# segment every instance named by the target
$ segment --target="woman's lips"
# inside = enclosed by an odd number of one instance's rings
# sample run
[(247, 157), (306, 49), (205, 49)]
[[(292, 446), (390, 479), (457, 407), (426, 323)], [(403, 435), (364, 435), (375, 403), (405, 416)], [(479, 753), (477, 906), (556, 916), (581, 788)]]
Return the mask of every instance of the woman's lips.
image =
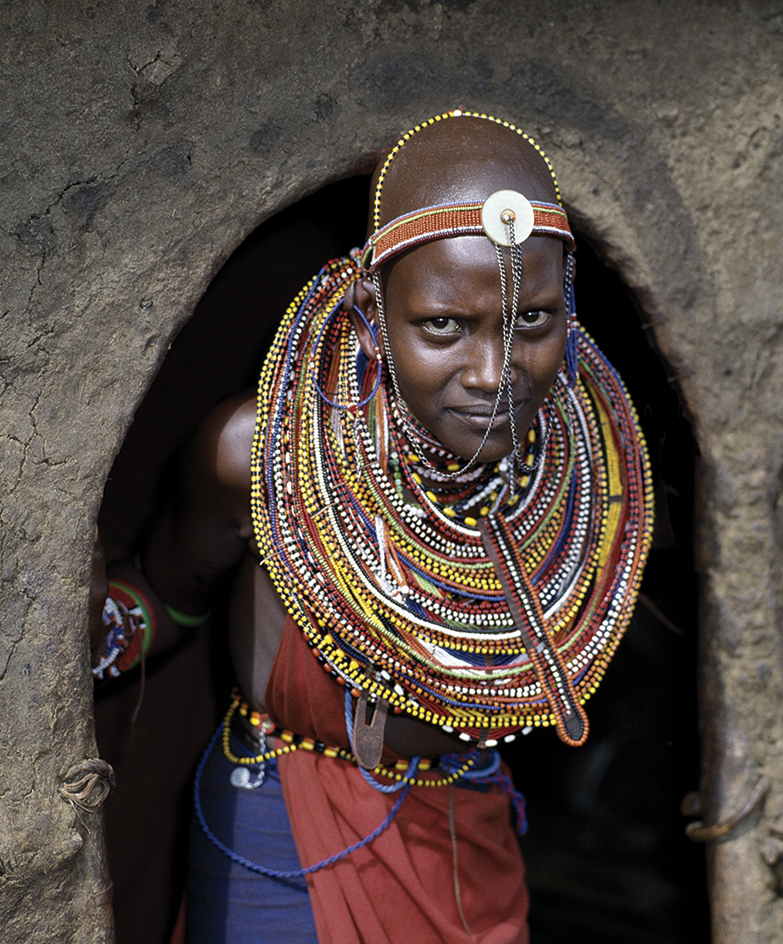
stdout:
[[(477, 405), (452, 407), (447, 411), (454, 415), (462, 423), (472, 428), (485, 430), (493, 414), (493, 406)], [(509, 417), (508, 404), (500, 403), (491, 425), (493, 429), (509, 424)], [(524, 401), (514, 404), (514, 412), (516, 415), (524, 405)]]

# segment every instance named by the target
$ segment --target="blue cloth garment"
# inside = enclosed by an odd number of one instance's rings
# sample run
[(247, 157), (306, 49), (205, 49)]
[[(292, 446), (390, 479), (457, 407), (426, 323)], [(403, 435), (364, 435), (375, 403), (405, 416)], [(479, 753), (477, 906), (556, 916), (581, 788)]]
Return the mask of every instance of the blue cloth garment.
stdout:
[[(282, 941), (295, 941), (299, 944), (317, 944), (317, 936), (305, 879), (281, 880), (260, 875), (235, 862), (208, 839), (194, 815), (191, 829), (187, 899), (186, 944), (278, 944)], [(240, 856), (280, 871), (293, 871), (301, 868), (290, 827), (276, 762), (266, 761), (263, 785), (253, 789), (232, 784), (231, 779), (236, 767), (225, 757), (218, 737), (211, 744), (201, 780), (200, 793), (203, 814), (210, 829), (220, 841)], [(234, 756), (252, 756), (242, 742), (232, 734), (230, 745)], [(256, 780), (258, 767), (243, 768), (246, 774), (234, 775), (241, 780), (248, 774), (251, 783)]]

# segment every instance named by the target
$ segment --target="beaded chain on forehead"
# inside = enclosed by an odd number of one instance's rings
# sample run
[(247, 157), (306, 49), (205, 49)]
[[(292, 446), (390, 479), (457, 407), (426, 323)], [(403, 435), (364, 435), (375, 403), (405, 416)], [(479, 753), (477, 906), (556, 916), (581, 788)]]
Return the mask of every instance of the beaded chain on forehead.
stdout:
[[(485, 114), (458, 109), (429, 119), (403, 135), (388, 155), (380, 171), (374, 197), (373, 212), (374, 231), (362, 253), (363, 262), (373, 280), (380, 332), (386, 352), (390, 377), (397, 408), (395, 412), (411, 441), (423, 445), (421, 460), (430, 472), (437, 472), (439, 478), (456, 480), (475, 465), (488, 440), (504, 394), (508, 403), (512, 444), (510, 469), (513, 477), (514, 464), (522, 458), (516, 425), (513, 421), (514, 408), (511, 361), (519, 295), (522, 279), (522, 256), (521, 245), (530, 233), (557, 236), (567, 243), (569, 251), (565, 268), (564, 293), (568, 310), (568, 327), (570, 340), (574, 311), (572, 289), (574, 243), (560, 201), (560, 191), (552, 165), (544, 152), (532, 138), (510, 123)], [(381, 264), (399, 252), (429, 240), (467, 234), (485, 235), (492, 241), (498, 261), (503, 317), (503, 365), (494, 404), (482, 440), (471, 459), (462, 467), (447, 473), (439, 472), (426, 455), (426, 440), (417, 429), (400, 392), (393, 352), (389, 339), (380, 273)], [(515, 132), (534, 149), (547, 165), (559, 205), (532, 203), (514, 192), (502, 191), (533, 212), (529, 231), (520, 233), (516, 229), (517, 217), (512, 209), (503, 209), (499, 216), (500, 228), (489, 229), (484, 215), (492, 197), (483, 204), (465, 203), (441, 205), (407, 213), (381, 227), (381, 207), (383, 186), (394, 159), (415, 134), (444, 120), (463, 117), (478, 118), (492, 122)], [(512, 289), (509, 302), (503, 246), (509, 246)], [(575, 378), (575, 365), (570, 365), (569, 376)]]

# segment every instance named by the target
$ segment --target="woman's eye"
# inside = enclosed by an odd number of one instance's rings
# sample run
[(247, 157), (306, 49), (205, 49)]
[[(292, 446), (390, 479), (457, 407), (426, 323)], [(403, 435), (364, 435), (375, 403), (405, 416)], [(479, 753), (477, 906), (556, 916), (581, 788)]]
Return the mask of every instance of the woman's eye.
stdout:
[(448, 334), (453, 333), (459, 330), (459, 326), (455, 318), (443, 317), (428, 319), (424, 324), (425, 328), (429, 331), (436, 334)]
[(541, 310), (522, 312), (517, 315), (517, 328), (528, 328), (541, 327), (547, 323), (551, 316), (550, 312)]

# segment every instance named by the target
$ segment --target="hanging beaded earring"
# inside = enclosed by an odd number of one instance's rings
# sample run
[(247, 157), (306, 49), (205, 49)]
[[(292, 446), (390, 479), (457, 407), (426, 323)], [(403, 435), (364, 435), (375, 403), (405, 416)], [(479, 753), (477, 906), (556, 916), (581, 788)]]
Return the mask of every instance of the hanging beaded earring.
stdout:
[[(553, 401), (559, 397), (564, 399), (567, 420), (566, 425), (566, 434), (569, 440), (572, 436), (573, 414), (571, 399), (571, 392), (576, 386), (578, 378), (578, 331), (574, 287), (574, 252), (569, 250), (566, 257), (564, 276), (564, 295), (567, 319), (567, 334), (564, 361), (549, 395)], [(543, 461), (549, 441), (551, 427), (551, 423), (546, 426), (544, 435), (536, 453), (535, 461), (528, 467), (527, 474), (535, 472)], [(539, 412), (538, 423), (540, 428), (544, 425)]]
[[(376, 365), (376, 377), (372, 390), (362, 399), (355, 403), (341, 404), (330, 398), (323, 389), (319, 382), (317, 377), (313, 377), (314, 386), (322, 400), (330, 406), (337, 409), (354, 413), (369, 403), (377, 393), (380, 386), (382, 373), (382, 357), (378, 342), (378, 327), (371, 324), (362, 310), (354, 303), (353, 308), (360, 317), (373, 338), (374, 344), (374, 361)], [(316, 341), (315, 348), (319, 347), (324, 333), (333, 318), (342, 307), (342, 298), (331, 310), (321, 326)], [(361, 379), (359, 373), (363, 365), (362, 358), (367, 362), (372, 363), (362, 349), (357, 360), (357, 380), (361, 388)]]
[(566, 371), (569, 389), (575, 387), (578, 375), (578, 340), (577, 335), (575, 294), (573, 285), (574, 277), (574, 256), (572, 252), (568, 252), (566, 260), (564, 279), (564, 289), (567, 317), (567, 336), (565, 358)]
[(355, 303), (353, 308), (361, 318), (369, 330), (372, 336), (374, 344), (374, 359), (379, 365), (382, 361), (382, 354), (379, 345), (379, 334), (380, 330), (379, 326), (369, 322), (364, 313)]

